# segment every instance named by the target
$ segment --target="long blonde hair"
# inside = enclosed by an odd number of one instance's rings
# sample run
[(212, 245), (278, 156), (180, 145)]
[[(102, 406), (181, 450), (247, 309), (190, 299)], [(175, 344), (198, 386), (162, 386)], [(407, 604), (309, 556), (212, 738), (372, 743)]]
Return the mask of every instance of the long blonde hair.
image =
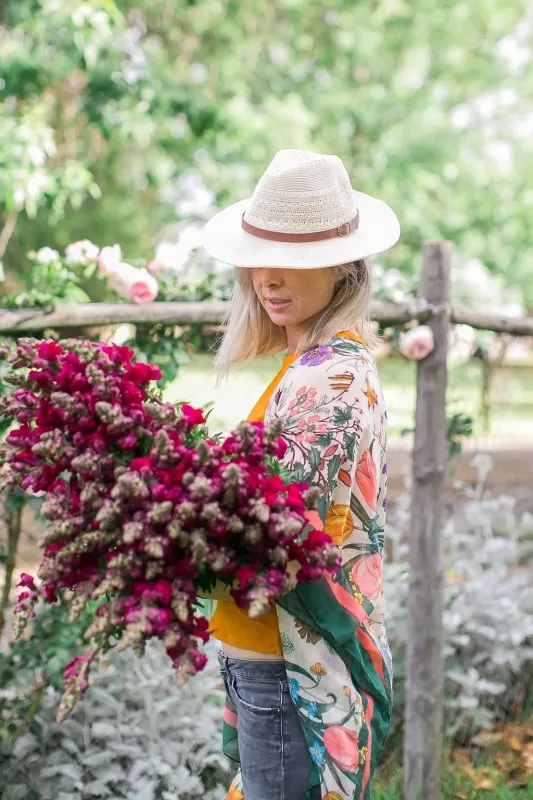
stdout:
[[(285, 329), (273, 323), (258, 298), (253, 287), (250, 270), (246, 268), (236, 268), (236, 279), (229, 305), (229, 309), (223, 324), (225, 330), (215, 357), (215, 371), (220, 379), (226, 375), (232, 363), (249, 361), (261, 355), (282, 353), (288, 347)], [(376, 338), (370, 327), (369, 306), (372, 289), (372, 275), (370, 262), (359, 260), (335, 267), (337, 274), (335, 293), (330, 303), (310, 320), (308, 327), (298, 343), (298, 351), (302, 352), (327, 342), (337, 333), (344, 330), (352, 330), (358, 333), (370, 347), (375, 343)]]

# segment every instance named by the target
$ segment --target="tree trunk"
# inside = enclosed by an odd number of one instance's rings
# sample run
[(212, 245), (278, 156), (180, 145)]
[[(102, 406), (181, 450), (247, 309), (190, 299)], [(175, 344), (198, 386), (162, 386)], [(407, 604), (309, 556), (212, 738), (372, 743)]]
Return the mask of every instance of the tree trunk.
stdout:
[(413, 485), (409, 550), (410, 571), (406, 673), (406, 717), (404, 761), (404, 796), (406, 800), (437, 800), (440, 796), (439, 790), (442, 742), (443, 708), (442, 544), (444, 482), (447, 457), (446, 426), (447, 348), (449, 319), (451, 243), (426, 243), (424, 247), (420, 294), (436, 309), (428, 321), (434, 335), (434, 350), (428, 357), (418, 363), (415, 443), (413, 462)]

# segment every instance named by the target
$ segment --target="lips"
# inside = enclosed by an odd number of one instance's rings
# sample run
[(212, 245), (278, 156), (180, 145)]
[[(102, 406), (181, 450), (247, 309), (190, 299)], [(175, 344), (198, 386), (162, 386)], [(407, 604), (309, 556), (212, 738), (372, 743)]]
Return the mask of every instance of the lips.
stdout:
[(276, 315), (280, 314), (284, 311), (291, 305), (292, 302), (293, 301), (279, 298), (266, 298), (265, 303), (266, 307), (271, 315)]

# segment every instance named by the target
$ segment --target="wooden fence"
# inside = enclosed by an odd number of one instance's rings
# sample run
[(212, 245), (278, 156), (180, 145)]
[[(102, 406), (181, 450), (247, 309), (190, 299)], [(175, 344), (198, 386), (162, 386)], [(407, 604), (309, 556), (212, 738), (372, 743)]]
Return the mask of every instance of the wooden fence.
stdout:
[[(379, 300), (372, 302), (371, 315), (384, 327), (404, 324), (414, 320), (427, 323), (433, 330), (435, 347), (432, 353), (417, 365), (417, 397), (413, 468), (412, 513), (409, 544), (410, 574), (407, 659), (404, 797), (408, 800), (437, 800), (440, 795), (439, 784), (442, 741), (443, 697), (443, 631), (442, 542), (444, 485), (446, 461), (446, 403), (448, 330), (450, 323), (470, 325), (475, 328), (521, 336), (533, 336), (533, 318), (514, 319), (450, 306), (450, 268), (452, 256), (451, 243), (430, 243), (424, 245), (420, 290), (420, 296), (407, 303), (400, 304)], [(50, 312), (33, 309), (10, 310), (0, 309), (0, 334), (35, 334), (49, 330), (77, 329), (126, 323), (139, 324), (219, 324), (224, 318), (228, 304), (220, 302), (183, 303), (155, 303), (142, 305), (96, 303), (62, 307)]]
[[(60, 330), (123, 324), (169, 324), (182, 325), (202, 323), (221, 323), (228, 308), (226, 301), (211, 302), (157, 302), (139, 305), (123, 303), (92, 303), (62, 306), (52, 311), (37, 309), (21, 309), (13, 310), (0, 308), (0, 334), (33, 334), (47, 330)], [(475, 328), (521, 336), (533, 336), (533, 318), (508, 318), (493, 314), (485, 314), (469, 309), (449, 306), (449, 318), (452, 323), (469, 325)], [(371, 316), (384, 327), (404, 324), (412, 321), (427, 322), (432, 318), (433, 312), (426, 298), (420, 297), (405, 303), (398, 303), (382, 300), (374, 300), (371, 305)]]

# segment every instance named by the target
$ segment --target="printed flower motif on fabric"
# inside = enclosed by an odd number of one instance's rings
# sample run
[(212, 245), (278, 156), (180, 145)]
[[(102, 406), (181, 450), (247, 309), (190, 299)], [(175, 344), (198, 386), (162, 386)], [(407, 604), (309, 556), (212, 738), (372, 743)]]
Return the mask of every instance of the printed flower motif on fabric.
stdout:
[(301, 357), (301, 364), (304, 366), (317, 366), (322, 364), (326, 361), (331, 360), (335, 355), (333, 347), (327, 345), (322, 346), (310, 350)]
[(354, 776), (360, 769), (359, 731), (361, 727), (363, 711), (361, 697), (355, 690), (345, 686), (336, 694), (331, 692), (321, 701), (319, 700), (321, 684), (328, 674), (328, 668), (320, 661), (313, 662), (307, 669), (286, 659), (286, 665), (289, 678), (289, 690), (303, 723), (309, 745), (310, 755), (322, 779), (326, 772), (334, 775), (337, 784), (348, 787)]
[(280, 600), (277, 610), (290, 694), (300, 718), (310, 753), (310, 785), (320, 783), (323, 800), (369, 800), (372, 775), (390, 725), (392, 668), (383, 620), (382, 563), (387, 479), (386, 456), (386, 411), (373, 360), (362, 343), (342, 334), (323, 346), (316, 347), (294, 362), (285, 374), (266, 412), (265, 423), (280, 419), (287, 447), (283, 465), (293, 480), (308, 482), (321, 490), (319, 512), (324, 528), (341, 548), (343, 565), (336, 576), (317, 583), (312, 592), (298, 589)]

